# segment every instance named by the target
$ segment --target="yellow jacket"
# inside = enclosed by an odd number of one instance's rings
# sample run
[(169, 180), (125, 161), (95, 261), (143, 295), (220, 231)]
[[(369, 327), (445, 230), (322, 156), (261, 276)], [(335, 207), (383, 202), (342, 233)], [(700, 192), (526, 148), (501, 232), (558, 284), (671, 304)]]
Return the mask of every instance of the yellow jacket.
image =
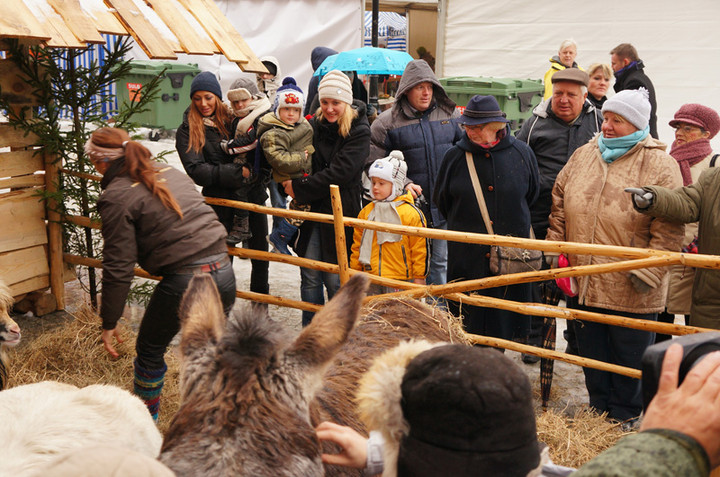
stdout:
[[(552, 84), (551, 79), (554, 74), (559, 71), (566, 69), (566, 66), (562, 64), (557, 56), (555, 56), (550, 59), (551, 66), (545, 74), (543, 79), (544, 89), (544, 93), (543, 100), (550, 98), (552, 95)], [(573, 66), (578, 68), (584, 72), (584, 68), (578, 66), (575, 62)]]
[[(428, 250), (428, 239), (421, 237), (403, 235), (401, 240), (397, 242), (386, 242), (378, 246), (374, 230), (370, 268), (366, 269), (359, 262), (359, 255), (363, 229), (355, 228), (350, 263), (350, 267), (356, 270), (360, 270), (383, 277), (402, 280), (409, 280), (423, 278), (427, 275), (429, 257)], [(400, 217), (402, 225), (420, 227), (426, 227), (426, 221), (422, 212), (415, 205), (411, 194), (408, 192), (396, 198), (393, 202), (404, 201), (396, 209)], [(374, 207), (374, 203), (370, 203), (362, 209), (357, 217), (365, 221)]]

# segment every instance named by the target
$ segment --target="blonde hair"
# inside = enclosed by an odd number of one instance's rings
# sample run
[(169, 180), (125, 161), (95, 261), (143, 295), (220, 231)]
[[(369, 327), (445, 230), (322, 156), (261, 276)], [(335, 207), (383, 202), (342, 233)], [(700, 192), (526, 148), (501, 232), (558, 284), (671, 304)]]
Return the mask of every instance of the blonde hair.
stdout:
[(605, 78), (609, 80), (613, 77), (613, 73), (611, 68), (609, 65), (602, 63), (594, 63), (588, 67), (587, 72), (589, 76), (592, 76), (598, 69), (602, 69), (602, 72)]
[[(345, 104), (345, 108), (343, 114), (339, 117), (337, 121), (338, 125), (338, 134), (344, 138), (348, 136), (353, 122), (358, 116), (358, 111), (346, 103)], [(321, 120), (324, 118), (321, 106), (316, 112), (316, 116), (317, 120)]]
[[(191, 103), (188, 115), (189, 135), (189, 139), (187, 151), (199, 152), (203, 149), (206, 140), (205, 133), (205, 124), (203, 121), (203, 117), (193, 101)], [(215, 95), (216, 99), (215, 118), (215, 124), (222, 137), (226, 139), (230, 139), (230, 133), (228, 127), (231, 121), (231, 116), (229, 110), (220, 98)]]
[[(182, 210), (165, 183), (157, 180), (157, 172), (151, 160), (152, 156), (151, 152), (139, 142), (133, 141), (124, 129), (106, 127), (95, 130), (91, 135), (85, 149), (88, 156), (94, 160), (116, 160), (124, 156), (125, 162), (121, 170), (129, 175), (132, 180), (143, 184), (157, 197), (166, 208), (175, 212), (182, 218), (183, 216)], [(106, 151), (114, 151), (116, 154), (107, 154)]]

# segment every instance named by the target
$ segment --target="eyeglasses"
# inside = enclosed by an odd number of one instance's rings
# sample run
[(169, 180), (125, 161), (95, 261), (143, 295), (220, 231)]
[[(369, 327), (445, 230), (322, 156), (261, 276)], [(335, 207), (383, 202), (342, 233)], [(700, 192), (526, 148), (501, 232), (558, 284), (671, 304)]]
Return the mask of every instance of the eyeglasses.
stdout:
[(686, 133), (690, 133), (696, 131), (705, 132), (702, 128), (685, 124), (679, 124), (681, 125), (674, 126), (675, 131), (680, 131)]
[(471, 125), (461, 124), (462, 129), (466, 130), (467, 131), (479, 132), (481, 130), (485, 127), (485, 124), (473, 125)]

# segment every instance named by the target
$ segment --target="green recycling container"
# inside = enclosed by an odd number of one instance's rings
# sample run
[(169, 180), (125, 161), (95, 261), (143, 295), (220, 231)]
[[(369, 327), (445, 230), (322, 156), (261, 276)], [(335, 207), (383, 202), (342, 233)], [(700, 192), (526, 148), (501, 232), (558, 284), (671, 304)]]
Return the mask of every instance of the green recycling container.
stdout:
[(137, 101), (142, 93), (143, 86), (162, 73), (159, 88), (159, 92), (154, 101), (148, 105), (148, 110), (133, 116), (133, 120), (144, 126), (153, 128), (176, 129), (181, 124), (184, 112), (190, 103), (190, 89), (192, 80), (200, 71), (197, 64), (185, 64), (170, 62), (146, 60), (133, 60), (128, 74), (119, 79), (116, 83), (116, 95), (119, 109), (123, 109), (123, 103), (128, 104), (133, 101)]
[(463, 110), (471, 97), (475, 95), (493, 95), (498, 102), (501, 109), (506, 115), (510, 123), (511, 130), (514, 132), (521, 128), (523, 122), (531, 116), (533, 108), (539, 104), (543, 98), (544, 88), (541, 80), (486, 77), (477, 77), (462, 76), (441, 78), (440, 82), (448, 95), (457, 105), (457, 109)]

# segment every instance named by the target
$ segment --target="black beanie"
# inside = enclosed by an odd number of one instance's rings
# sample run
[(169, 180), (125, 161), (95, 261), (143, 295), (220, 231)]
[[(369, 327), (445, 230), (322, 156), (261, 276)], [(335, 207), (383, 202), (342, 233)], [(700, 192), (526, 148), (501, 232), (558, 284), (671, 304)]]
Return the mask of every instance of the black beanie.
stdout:
[(408, 365), (401, 384), (401, 404), (403, 415), (409, 426), (409, 433), (400, 443), (397, 467), (397, 477), (451, 475), (460, 477), (480, 475), (525, 476), (540, 464), (540, 457), (530, 383), (525, 373), (507, 357), (495, 350), (461, 345), (448, 345), (433, 348), (416, 356)]
[(216, 77), (212, 72), (204, 71), (195, 76), (191, 84), (190, 93), (191, 98), (196, 91), (207, 91), (215, 94), (218, 98), (222, 99), (222, 91), (219, 83)]

